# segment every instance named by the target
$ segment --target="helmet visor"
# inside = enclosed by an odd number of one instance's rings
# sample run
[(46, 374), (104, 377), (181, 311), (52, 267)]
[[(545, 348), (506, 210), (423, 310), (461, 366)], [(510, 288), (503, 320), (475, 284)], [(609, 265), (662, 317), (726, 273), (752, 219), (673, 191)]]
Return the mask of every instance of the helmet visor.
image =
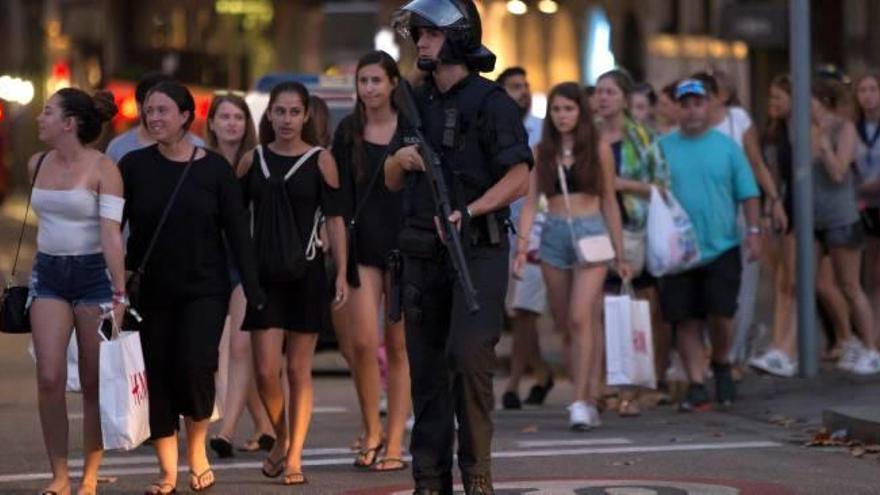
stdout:
[(464, 18), (464, 14), (458, 8), (455, 3), (449, 0), (413, 0), (401, 8), (402, 11), (408, 11), (416, 14), (435, 27), (440, 28), (450, 27)]

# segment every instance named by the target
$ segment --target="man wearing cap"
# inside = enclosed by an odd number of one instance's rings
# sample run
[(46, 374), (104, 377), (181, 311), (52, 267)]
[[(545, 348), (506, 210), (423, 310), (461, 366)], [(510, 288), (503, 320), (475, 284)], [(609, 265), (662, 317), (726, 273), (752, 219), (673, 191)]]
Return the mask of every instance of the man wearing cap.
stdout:
[(745, 212), (748, 233), (744, 248), (750, 261), (758, 258), (760, 248), (759, 191), (750, 166), (742, 150), (732, 139), (713, 129), (710, 122), (706, 88), (700, 80), (686, 79), (678, 84), (675, 95), (681, 110), (681, 125), (679, 130), (661, 138), (660, 144), (669, 166), (671, 177), (671, 191), (691, 218), (697, 234), (701, 258), (698, 266), (687, 271), (664, 277), (659, 282), (662, 312), (665, 319), (675, 325), (679, 351), (683, 359), (690, 384), (685, 398), (680, 405), (682, 412), (703, 411), (711, 408), (711, 400), (703, 383), (705, 375), (705, 350), (701, 333), (708, 323), (712, 345), (711, 364), (714, 376), (716, 402), (724, 407), (732, 405), (736, 395), (735, 386), (730, 373), (729, 352), (733, 334), (733, 324), (742, 269), (740, 239), (737, 223), (737, 209), (741, 202)]
[(491, 467), (494, 349), (502, 329), (510, 245), (504, 228), (509, 212), (508, 204), (527, 193), (529, 168), (534, 164), (518, 106), (500, 86), (478, 75), (493, 69), (496, 57), (481, 44), (481, 23), (473, 0), (412, 0), (396, 13), (393, 23), (399, 32), (414, 39), (418, 53), (418, 68), (426, 73), (424, 84), (415, 90), (415, 102), (426, 141), (441, 158), (440, 171), (448, 183), (454, 212), (449, 221), (461, 226), (461, 242), (480, 308), (471, 314), (445, 246), (435, 227), (435, 205), (418, 148), (403, 125), (401, 146), (385, 162), (386, 184), (390, 190), (403, 190), (405, 224), (398, 243), (404, 256), (403, 301), (415, 421), (410, 443), (416, 494), (452, 494), (452, 470), (457, 418), (458, 462), (466, 495), (492, 494)]

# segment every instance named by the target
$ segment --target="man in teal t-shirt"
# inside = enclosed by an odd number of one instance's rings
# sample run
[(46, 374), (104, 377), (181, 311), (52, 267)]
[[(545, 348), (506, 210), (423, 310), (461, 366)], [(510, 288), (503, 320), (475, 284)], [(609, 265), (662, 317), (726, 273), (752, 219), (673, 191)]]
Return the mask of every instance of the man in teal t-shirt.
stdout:
[(673, 194), (688, 214), (696, 230), (701, 254), (701, 265), (688, 271), (662, 278), (659, 282), (661, 305), (664, 319), (676, 325), (679, 351), (684, 361), (690, 385), (686, 397), (679, 407), (683, 411), (705, 410), (711, 407), (708, 392), (703, 384), (705, 353), (701, 331), (708, 321), (712, 340), (712, 365), (715, 381), (715, 396), (718, 403), (726, 407), (732, 406), (736, 393), (730, 371), (729, 354), (741, 275), (740, 238), (736, 220), (738, 207), (743, 204), (748, 227), (745, 249), (750, 260), (757, 259), (760, 250), (759, 191), (750, 166), (741, 149), (732, 139), (712, 129), (709, 121), (706, 89), (701, 81), (689, 79), (681, 82), (676, 89), (676, 98), (682, 110), (680, 130), (662, 138), (659, 142), (669, 167)]

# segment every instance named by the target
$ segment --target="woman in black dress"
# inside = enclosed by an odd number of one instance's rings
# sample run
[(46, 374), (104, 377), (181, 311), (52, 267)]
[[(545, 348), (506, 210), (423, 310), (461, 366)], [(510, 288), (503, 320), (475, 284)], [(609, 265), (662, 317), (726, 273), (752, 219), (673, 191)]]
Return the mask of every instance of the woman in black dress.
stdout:
[[(276, 442), (263, 466), (263, 475), (274, 478), (284, 474), (284, 485), (305, 484), (301, 459), (312, 411), (313, 389), (311, 378), (312, 359), (319, 333), (329, 322), (330, 298), (338, 309), (346, 302), (348, 290), (344, 269), (336, 276), (334, 297), (328, 287), (322, 251), (318, 245), (319, 216), (325, 215), (333, 254), (337, 266), (346, 266), (345, 228), (342, 217), (344, 206), (336, 163), (331, 154), (314, 145), (314, 130), (309, 121), (309, 93), (302, 84), (291, 82), (279, 84), (272, 90), (268, 107), (260, 125), (260, 146), (244, 156), (239, 167), (246, 201), (250, 204), (253, 214), (252, 232), (257, 246), (260, 280), (267, 292), (267, 304), (261, 311), (248, 309), (242, 329), (253, 331), (252, 338), (258, 389), (276, 433)], [(285, 340), (287, 374), (290, 388), (289, 407), (289, 429), (284, 420), (283, 390), (280, 377)], [(297, 257), (298, 263), (288, 262), (290, 253)], [(281, 247), (273, 252), (272, 246)]]
[[(374, 51), (361, 58), (356, 72), (357, 100), (354, 112), (340, 123), (336, 133), (332, 150), (339, 166), (341, 178), (349, 197), (346, 218), (353, 227), (353, 249), (349, 256), (357, 280), (348, 280), (353, 286), (344, 321), (337, 329), (341, 346), (351, 368), (361, 408), (364, 433), (355, 466), (378, 471), (406, 469), (401, 453), (405, 425), (410, 409), (410, 380), (403, 321), (392, 322), (387, 313), (391, 305), (392, 293), (389, 256), (396, 248), (398, 234), (402, 226), (402, 199), (400, 193), (390, 192), (385, 185), (383, 165), (388, 148), (397, 137), (398, 115), (393, 102), (400, 76), (396, 62), (386, 52)], [(384, 338), (389, 367), (388, 380), (388, 412), (387, 443), (383, 441), (379, 407), (381, 387), (378, 361), (380, 318), (385, 321)], [(386, 314), (380, 316), (383, 300)], [(384, 458), (380, 458), (382, 447), (386, 448)]]
[(174, 493), (177, 481), (179, 416), (185, 418), (190, 487), (194, 491), (202, 491), (215, 484), (206, 453), (206, 438), (215, 398), (214, 374), (218, 366), (218, 348), (227, 312), (231, 288), (225, 237), (241, 273), (244, 290), (249, 304), (260, 308), (266, 299), (256, 278), (256, 260), (247, 228), (247, 214), (235, 176), (227, 161), (219, 154), (196, 147), (185, 137), (195, 112), (194, 98), (185, 87), (173, 82), (162, 82), (148, 93), (144, 107), (146, 128), (157, 144), (127, 154), (119, 163), (125, 188), (125, 212), (130, 228), (126, 265), (128, 270), (135, 270), (141, 265), (168, 202), (179, 182), (180, 188), (148, 259), (142, 279), (138, 309), (144, 318), (140, 332), (146, 369), (150, 404), (150, 427), (161, 470), (160, 478), (147, 491), (148, 495)]

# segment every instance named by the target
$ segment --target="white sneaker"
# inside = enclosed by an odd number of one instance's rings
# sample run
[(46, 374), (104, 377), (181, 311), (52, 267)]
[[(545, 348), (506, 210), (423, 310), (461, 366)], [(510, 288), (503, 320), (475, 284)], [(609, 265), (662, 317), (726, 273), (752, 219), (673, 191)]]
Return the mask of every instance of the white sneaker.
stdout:
[(749, 365), (757, 370), (777, 376), (789, 378), (795, 376), (797, 369), (797, 362), (792, 359), (780, 350), (771, 348), (765, 353), (750, 360)]
[(856, 364), (860, 357), (864, 352), (864, 348), (860, 340), (853, 338), (849, 338), (841, 344), (841, 357), (836, 364), (837, 368), (846, 371), (851, 371)]
[(586, 431), (592, 428), (591, 422), (590, 407), (583, 401), (576, 401), (567, 408), (569, 412), (569, 424), (571, 428), (576, 431)]
[(596, 407), (592, 405), (588, 405), (587, 407), (589, 419), (589, 423), (588, 423), (590, 427), (595, 428), (600, 427), (602, 424), (599, 411)]
[(870, 375), (880, 373), (880, 353), (876, 350), (864, 350), (859, 357), (853, 366), (849, 369), (852, 373), (860, 375)]

